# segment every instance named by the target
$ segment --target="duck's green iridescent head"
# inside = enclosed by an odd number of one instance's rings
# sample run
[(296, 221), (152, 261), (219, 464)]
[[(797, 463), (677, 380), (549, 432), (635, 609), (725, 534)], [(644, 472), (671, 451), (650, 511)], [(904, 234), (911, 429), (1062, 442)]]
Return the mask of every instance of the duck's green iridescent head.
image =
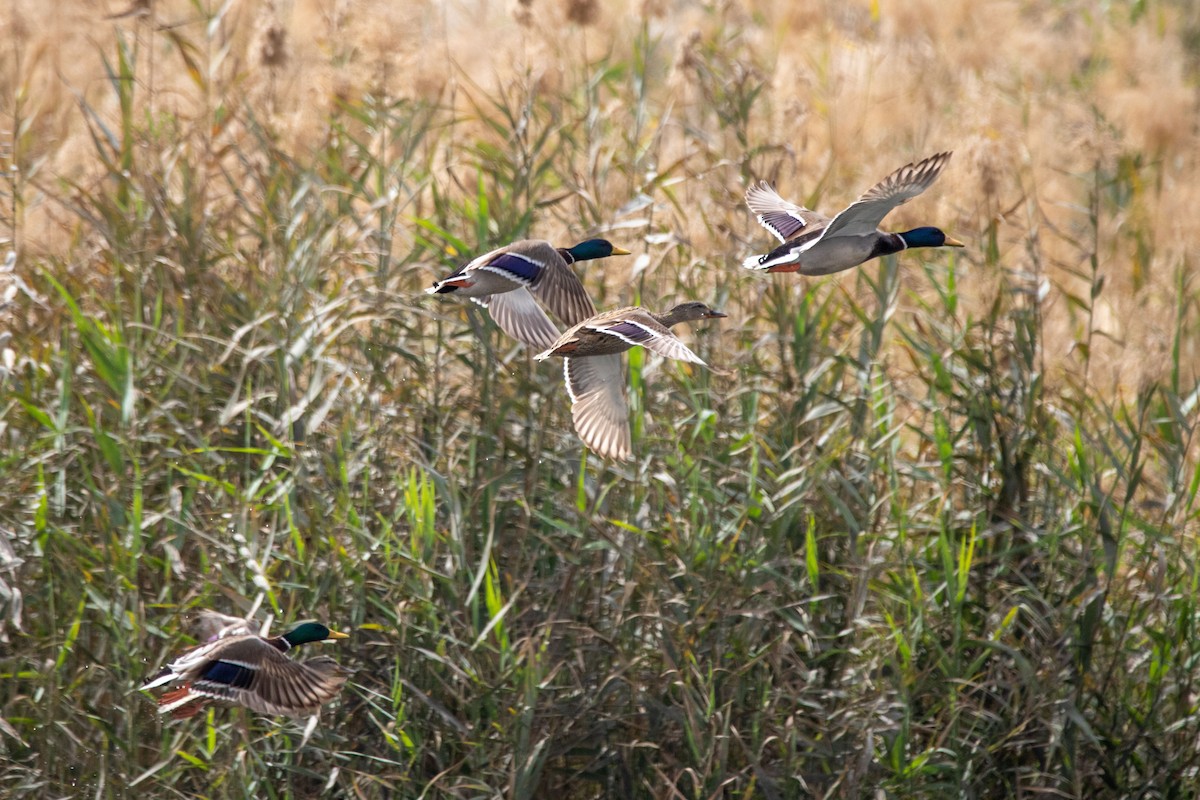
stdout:
[(568, 255), (571, 262), (600, 259), (615, 255), (626, 255), (631, 253), (627, 250), (617, 247), (607, 240), (603, 239), (590, 239), (562, 251)]
[(335, 639), (349, 638), (347, 634), (334, 631), (322, 624), (314, 622), (307, 622), (299, 625), (280, 636), (291, 648), (299, 645)]
[(944, 246), (957, 247), (964, 247), (963, 243), (946, 235), (943, 231), (935, 227), (921, 227), (898, 234), (909, 248), (922, 247), (940, 247)]

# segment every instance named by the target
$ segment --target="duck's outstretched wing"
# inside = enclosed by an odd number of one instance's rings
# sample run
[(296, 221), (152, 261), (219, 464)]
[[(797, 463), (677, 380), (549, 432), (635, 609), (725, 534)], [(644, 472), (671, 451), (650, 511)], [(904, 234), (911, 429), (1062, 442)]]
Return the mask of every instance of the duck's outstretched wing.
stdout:
[(697, 356), (666, 327), (645, 312), (625, 316), (618, 319), (587, 323), (582, 327), (607, 335), (615, 337), (633, 346), (642, 346), (664, 357), (703, 365), (705, 362)]
[(572, 401), (572, 419), (577, 433), (586, 446), (601, 457), (616, 460), (628, 460), (632, 454), (630, 429), (624, 391), (624, 375), (621, 355), (612, 355), (564, 358), (564, 375), (568, 393)]
[(938, 177), (951, 156), (952, 152), (942, 152), (914, 164), (905, 165), (874, 186), (834, 218), (825, 229), (821, 240), (842, 236), (868, 236), (876, 233), (885, 216), (898, 206), (923, 193)]
[(547, 242), (538, 241), (532, 248), (522, 254), (546, 266), (539, 272), (537, 278), (528, 286), (534, 295), (544, 304), (568, 327), (572, 326), (595, 315), (596, 311), (593, 302), (579, 278), (559, 252)]
[(781, 241), (785, 242), (807, 228), (812, 230), (829, 222), (828, 217), (786, 200), (764, 181), (749, 187), (745, 194), (745, 201), (759, 223)]
[(529, 289), (522, 287), (512, 291), (475, 299), (477, 303), (487, 308), (496, 324), (509, 336), (525, 344), (539, 348), (545, 348), (553, 345), (559, 336), (559, 331), (534, 298)]

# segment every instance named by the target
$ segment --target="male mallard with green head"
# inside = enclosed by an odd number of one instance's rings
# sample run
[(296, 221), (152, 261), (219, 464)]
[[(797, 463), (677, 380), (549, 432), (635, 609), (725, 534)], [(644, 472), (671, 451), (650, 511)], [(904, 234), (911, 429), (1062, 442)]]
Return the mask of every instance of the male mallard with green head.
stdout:
[(175, 718), (185, 718), (197, 714), (206, 702), (240, 705), (258, 713), (302, 717), (311, 716), (337, 695), (350, 673), (329, 657), (319, 657), (303, 662), (292, 661), (285, 653), (303, 644), (346, 638), (346, 634), (337, 632), (320, 623), (306, 622), (277, 637), (265, 637), (237, 631), (233, 624), (218, 630), (214, 640), (186, 651), (142, 686), (142, 691), (174, 683), (183, 684), (162, 695), (158, 701), (160, 713), (172, 713)]
[(479, 256), (451, 275), (435, 283), (427, 292), (433, 294), (452, 293), (469, 298), (488, 308), (497, 325), (508, 335), (526, 344), (544, 348), (554, 343), (559, 331), (534, 299), (538, 298), (567, 325), (574, 325), (595, 314), (595, 308), (582, 284), (569, 265), (576, 262), (630, 254), (604, 239), (589, 239), (570, 248), (556, 248), (549, 242), (541, 240), (521, 240)]
[(785, 200), (764, 182), (750, 187), (746, 193), (746, 203), (762, 225), (784, 244), (767, 254), (751, 256), (742, 263), (745, 268), (773, 272), (799, 272), (806, 275), (824, 275), (852, 268), (874, 258), (917, 247), (965, 246), (936, 227), (920, 227), (901, 233), (887, 233), (878, 228), (884, 217), (895, 208), (922, 193), (935, 181), (951, 156), (951, 152), (942, 152), (915, 164), (904, 166), (876, 185), (832, 219)]
[(678, 323), (706, 318), (720, 318), (728, 316), (699, 302), (688, 302), (676, 306), (664, 314), (656, 314), (640, 307), (623, 308), (598, 314), (576, 325), (561, 336), (546, 350), (534, 357), (539, 361), (555, 356), (564, 357), (564, 377), (571, 401), (574, 427), (585, 445), (604, 458), (626, 460), (631, 457), (631, 435), (625, 398), (623, 366), (620, 354), (636, 346), (643, 346), (664, 357), (704, 365), (703, 361), (672, 333), (670, 328)]

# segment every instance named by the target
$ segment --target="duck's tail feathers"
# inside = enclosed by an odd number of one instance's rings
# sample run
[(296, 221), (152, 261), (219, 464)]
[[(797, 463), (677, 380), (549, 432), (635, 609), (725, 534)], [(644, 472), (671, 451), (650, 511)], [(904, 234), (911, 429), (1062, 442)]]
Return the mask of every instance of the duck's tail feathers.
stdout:
[(773, 258), (769, 255), (759, 256), (752, 256), (744, 260), (742, 264), (744, 268), (760, 271), (777, 272), (795, 272), (801, 269), (799, 255), (795, 253), (791, 253)]
[(189, 684), (179, 688), (163, 694), (158, 701), (158, 711), (162, 714), (171, 713), (174, 718), (179, 719), (193, 716), (199, 711), (204, 700), (204, 696), (194, 692)]

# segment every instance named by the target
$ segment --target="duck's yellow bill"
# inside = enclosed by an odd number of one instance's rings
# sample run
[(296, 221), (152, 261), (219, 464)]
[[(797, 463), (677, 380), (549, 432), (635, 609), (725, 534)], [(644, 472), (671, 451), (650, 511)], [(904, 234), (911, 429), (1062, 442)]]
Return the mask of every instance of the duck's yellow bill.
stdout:
[(348, 634), (330, 630), (328, 638), (331, 639), (342, 639), (349, 638)]
[(945, 239), (944, 246), (959, 247), (965, 247), (965, 244), (960, 241), (946, 235)]
[(615, 246), (613, 246), (612, 255), (626, 255), (631, 254), (631, 251)]

